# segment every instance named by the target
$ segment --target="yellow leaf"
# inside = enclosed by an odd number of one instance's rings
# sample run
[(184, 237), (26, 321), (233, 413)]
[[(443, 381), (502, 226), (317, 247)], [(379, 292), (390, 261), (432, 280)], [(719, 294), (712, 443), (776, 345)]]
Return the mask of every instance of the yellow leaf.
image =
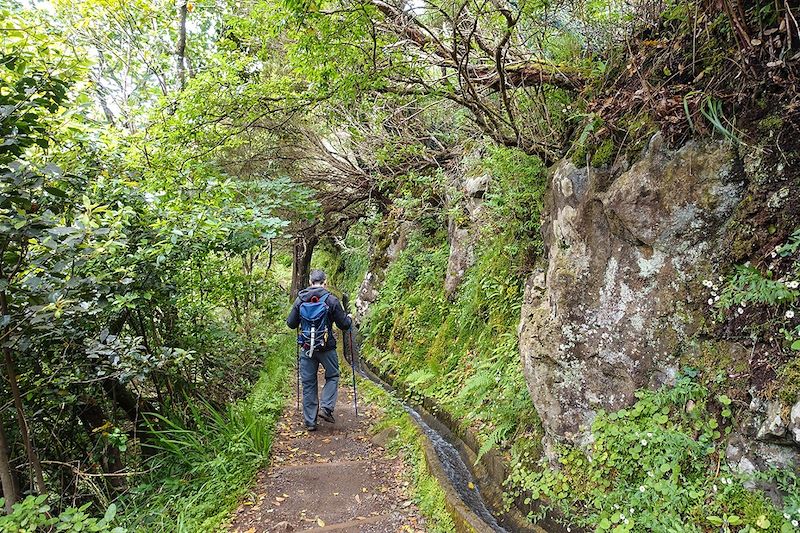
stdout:
[(320, 518), (317, 518), (316, 522), (319, 527), (323, 527), (325, 526), (325, 522)]
[(475, 485), (471, 482), (468, 483), (468, 487), (470, 490), (474, 490), (475, 489)]

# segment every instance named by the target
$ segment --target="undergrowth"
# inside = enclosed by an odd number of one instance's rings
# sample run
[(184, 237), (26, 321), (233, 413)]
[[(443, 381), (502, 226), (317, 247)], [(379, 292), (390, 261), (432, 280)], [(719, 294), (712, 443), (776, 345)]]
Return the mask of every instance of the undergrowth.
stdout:
[(366, 338), (363, 350), (364, 358), (392, 380), (397, 387), (416, 400), (431, 399), (454, 419), (476, 431), (481, 445), (479, 457), (495, 446), (507, 447), (513, 440), (524, 438), (539, 441), (540, 424), (528, 392), (518, 353), (517, 333), (523, 296), (523, 279), (542, 250), (539, 224), (545, 181), (541, 160), (516, 150), (492, 147), (480, 161), (472, 162), (469, 174), (491, 174), (475, 241), (475, 264), (467, 270), (453, 299), (448, 299), (444, 287), (449, 251), (446, 232), (428, 229), (445, 225), (420, 223), (420, 229), (408, 236), (408, 246), (388, 268), (378, 299), (371, 307), (362, 331)]
[(400, 404), (379, 387), (366, 380), (360, 380), (359, 387), (365, 400), (380, 407), (384, 413), (383, 419), (373, 427), (373, 431), (378, 432), (386, 428), (395, 428), (398, 434), (388, 443), (387, 448), (390, 453), (399, 453), (408, 467), (408, 474), (414, 500), (427, 521), (426, 530), (431, 533), (448, 533), (456, 530), (454, 522), (445, 505), (445, 495), (438, 481), (428, 470), (422, 445), (424, 437)]
[[(273, 337), (266, 351), (263, 370), (250, 396), (221, 410), (207, 404), (191, 404), (190, 413), (180, 416), (156, 415), (152, 431), (155, 437), (152, 447), (156, 453), (147, 464), (152, 473), (118, 502), (123, 509), (130, 509), (122, 517), (130, 531), (196, 532), (218, 530), (222, 522), (235, 507), (257, 471), (268, 460), (275, 424), (282, 408), (287, 388), (289, 372), (294, 358), (294, 342), (289, 334)], [(175, 422), (187, 418), (189, 423)]]
[(563, 447), (558, 454), (559, 469), (552, 469), (546, 464), (535, 465), (537, 459), (528, 454), (515, 454), (508, 482), (509, 498), (526, 494), (530, 499), (548, 501), (575, 525), (592, 526), (597, 531), (654, 531), (677, 532), (726, 531), (749, 532), (768, 531), (786, 533), (796, 530), (798, 510), (790, 506), (797, 500), (786, 499), (786, 509), (777, 510), (761, 491), (745, 489), (748, 478), (729, 470), (725, 459), (726, 437), (731, 429), (731, 399), (723, 395), (713, 397), (705, 387), (695, 380), (696, 371), (687, 368), (673, 387), (665, 387), (657, 391), (637, 391), (638, 400), (632, 407), (612, 413), (599, 412), (592, 426), (593, 442), (585, 449)]

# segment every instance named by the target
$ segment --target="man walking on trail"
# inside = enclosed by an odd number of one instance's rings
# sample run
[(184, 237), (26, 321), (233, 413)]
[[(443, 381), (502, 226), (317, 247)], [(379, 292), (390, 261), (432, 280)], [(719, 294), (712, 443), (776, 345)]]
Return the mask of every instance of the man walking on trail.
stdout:
[[(312, 270), (309, 279), (311, 286), (301, 290), (287, 318), (287, 325), (293, 329), (302, 326), (298, 341), (301, 345), (299, 361), (299, 372), (303, 388), (303, 415), (306, 428), (310, 432), (317, 430), (317, 417), (329, 423), (336, 422), (333, 415), (337, 398), (340, 372), (333, 326), (334, 322), (341, 330), (348, 330), (352, 324), (352, 318), (346, 314), (339, 300), (327, 290), (327, 276), (322, 270)], [(318, 387), (317, 372), (321, 363), (325, 370), (325, 383), (323, 387), (321, 401), (318, 397)], [(310, 319), (308, 308), (316, 312)], [(319, 317), (317, 322), (312, 321), (313, 317)]]

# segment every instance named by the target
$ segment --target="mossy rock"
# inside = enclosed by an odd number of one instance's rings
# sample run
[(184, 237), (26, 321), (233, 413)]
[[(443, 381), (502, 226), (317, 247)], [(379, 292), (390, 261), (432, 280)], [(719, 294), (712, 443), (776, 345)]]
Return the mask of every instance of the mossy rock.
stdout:
[(591, 165), (594, 167), (604, 167), (611, 163), (615, 152), (615, 144), (611, 138), (606, 138), (595, 151), (591, 159)]
[(782, 118), (777, 115), (769, 115), (758, 122), (757, 126), (759, 130), (764, 132), (773, 131), (778, 131), (782, 129), (784, 123)]

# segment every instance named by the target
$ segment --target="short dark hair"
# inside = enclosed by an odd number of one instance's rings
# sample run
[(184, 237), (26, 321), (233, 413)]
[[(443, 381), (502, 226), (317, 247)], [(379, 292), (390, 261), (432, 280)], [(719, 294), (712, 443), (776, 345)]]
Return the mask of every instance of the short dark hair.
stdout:
[(311, 284), (317, 284), (325, 282), (327, 278), (325, 272), (319, 269), (315, 269), (310, 272), (309, 279)]

